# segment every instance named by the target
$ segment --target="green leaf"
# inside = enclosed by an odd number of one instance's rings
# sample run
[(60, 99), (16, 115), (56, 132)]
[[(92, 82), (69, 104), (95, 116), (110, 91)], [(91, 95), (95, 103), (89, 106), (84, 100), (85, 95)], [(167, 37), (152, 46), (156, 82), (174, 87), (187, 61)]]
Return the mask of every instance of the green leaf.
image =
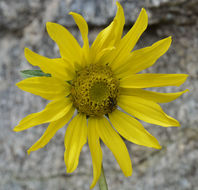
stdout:
[(40, 70), (22, 70), (24, 71), (19, 71), (21, 72), (21, 76), (24, 78), (36, 77), (40, 77), (44, 76), (47, 77), (51, 77), (51, 74), (49, 74), (45, 73)]

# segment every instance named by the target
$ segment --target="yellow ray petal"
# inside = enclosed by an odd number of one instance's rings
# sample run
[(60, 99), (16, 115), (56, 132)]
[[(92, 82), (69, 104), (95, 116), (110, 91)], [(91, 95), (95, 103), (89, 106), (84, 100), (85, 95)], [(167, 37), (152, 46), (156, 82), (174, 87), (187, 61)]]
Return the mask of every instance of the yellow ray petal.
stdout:
[(73, 107), (72, 106), (66, 115), (60, 119), (56, 121), (50, 123), (48, 127), (45, 132), (38, 141), (29, 148), (27, 152), (28, 152), (29, 155), (32, 151), (35, 151), (41, 148), (42, 148), (49, 143), (49, 142), (53, 137), (59, 129), (60, 129), (65, 125), (68, 123), (68, 122), (72, 117), (74, 113), (75, 108)]
[(71, 173), (77, 168), (79, 160), (80, 153), (82, 148), (87, 141), (87, 126), (86, 115), (84, 114), (78, 114), (78, 115), (74, 117), (74, 118), (70, 123), (66, 131), (65, 138), (65, 149), (64, 158), (68, 173)]
[(142, 89), (128, 88), (120, 88), (120, 94), (123, 95), (132, 96), (136, 96), (147, 99), (148, 100), (153, 101), (157, 103), (165, 103), (170, 102), (176, 99), (186, 92), (190, 90), (186, 89), (186, 90), (180, 92), (170, 93), (163, 93), (150, 91)]
[(187, 74), (152, 74), (149, 73), (145, 74), (138, 74), (132, 75), (126, 78), (121, 79), (120, 82), (120, 87), (127, 88), (144, 88), (155, 87), (174, 86), (179, 86), (184, 83), (188, 76)]
[(65, 81), (73, 79), (74, 75), (74, 69), (72, 68), (70, 63), (60, 58), (52, 59), (42, 56), (34, 52), (27, 48), (25, 48), (24, 53), (26, 58), (28, 62), (34, 66), (36, 66), (40, 67), (41, 70), (46, 73), (50, 73), (53, 77), (58, 78)]
[(114, 71), (116, 75), (120, 78), (125, 77), (128, 75), (134, 74), (139, 72), (153, 65), (159, 57), (160, 57), (169, 49), (172, 40), (171, 37), (168, 37), (153, 44), (152, 46), (133, 51), (130, 55), (128, 59), (122, 64)]
[(167, 115), (158, 104), (152, 101), (142, 98), (135, 96), (128, 96), (120, 95), (118, 101), (118, 105), (124, 110), (137, 118), (146, 122), (154, 124), (159, 125), (166, 127), (173, 126), (179, 126), (179, 122), (173, 118)]
[(16, 84), (20, 89), (42, 97), (49, 100), (53, 100), (65, 97), (70, 93), (70, 85), (66, 82), (60, 81), (53, 77), (31, 77), (19, 82)]
[(109, 63), (109, 58), (115, 49), (115, 47), (111, 47), (103, 49), (99, 54), (98, 52), (98, 55), (95, 60), (95, 63), (97, 63), (105, 65)]
[(99, 137), (96, 130), (97, 119), (92, 117), (91, 116), (88, 120), (88, 141), (91, 154), (92, 158), (93, 168), (93, 179), (92, 183), (90, 187), (92, 189), (96, 184), (99, 178), (101, 173), (102, 161), (102, 150), (101, 150)]
[(81, 65), (84, 66), (87, 64), (83, 62), (88, 61), (89, 51), (89, 47), (88, 32), (88, 27), (87, 23), (83, 17), (79, 14), (72, 12), (68, 13), (71, 15), (72, 15), (81, 33), (82, 38), (84, 43), (83, 48), (83, 52), (85, 60), (86, 61), (82, 61)]
[(109, 114), (109, 118), (111, 122), (114, 127), (119, 133), (122, 136), (128, 140), (139, 145), (141, 145), (158, 149), (162, 148), (161, 147), (158, 142), (156, 138), (146, 131), (142, 125), (142, 124), (132, 117), (118, 110), (116, 110)]
[(132, 167), (130, 157), (127, 149), (126, 146), (121, 138), (111, 126), (108, 120), (103, 117), (96, 119), (96, 126), (97, 132), (102, 140), (106, 145), (112, 152), (121, 168), (125, 176), (130, 176), (132, 173)]
[(122, 39), (119, 44), (116, 50), (116, 56), (112, 62), (110, 64), (113, 70), (116, 70), (124, 61), (129, 54), (132, 50), (136, 44), (141, 35), (145, 30), (147, 28), (148, 22), (148, 17), (145, 9), (142, 9), (140, 14), (137, 20), (133, 26), (129, 31)]
[(125, 22), (125, 18), (123, 9), (120, 3), (118, 1), (116, 2), (117, 8), (117, 13), (114, 19), (115, 20), (117, 20), (117, 24), (114, 33), (115, 31), (115, 46), (120, 42), (122, 35)]
[(114, 19), (111, 23), (110, 25), (100, 32), (95, 40), (92, 45), (91, 50), (91, 54), (90, 52), (91, 58), (91, 63), (95, 63), (95, 56), (98, 61), (99, 57), (98, 53), (99, 53), (104, 49), (108, 48), (113, 47), (119, 43), (120, 41), (123, 30), (124, 25), (125, 23), (124, 12), (122, 6), (117, 1), (117, 13)]
[(100, 32), (95, 40), (92, 45), (90, 51), (90, 58), (89, 62), (91, 63), (95, 63), (100, 57), (97, 57), (101, 54), (100, 53), (102, 50), (113, 46), (114, 42), (114, 38), (113, 31), (115, 27), (116, 23), (116, 21), (113, 21), (109, 26)]
[(81, 48), (77, 41), (69, 31), (64, 27), (60, 25), (55, 23), (47, 22), (46, 25), (47, 31), (50, 36), (57, 44), (59, 46), (61, 57), (74, 63), (79, 63), (79, 62), (81, 59)]
[(83, 17), (79, 14), (77, 13), (71, 12), (68, 14), (72, 15), (81, 33), (83, 41), (84, 41), (84, 46), (88, 47), (87, 48), (89, 47), (88, 34), (88, 27), (87, 23)]
[(55, 121), (63, 117), (69, 111), (72, 106), (72, 103), (70, 99), (68, 98), (63, 98), (61, 99), (55, 100), (49, 103), (44, 110), (37, 113), (34, 113), (27, 116), (23, 119), (20, 122), (13, 130), (17, 132), (20, 131), (25, 130), (31, 127), (41, 124), (50, 122)]

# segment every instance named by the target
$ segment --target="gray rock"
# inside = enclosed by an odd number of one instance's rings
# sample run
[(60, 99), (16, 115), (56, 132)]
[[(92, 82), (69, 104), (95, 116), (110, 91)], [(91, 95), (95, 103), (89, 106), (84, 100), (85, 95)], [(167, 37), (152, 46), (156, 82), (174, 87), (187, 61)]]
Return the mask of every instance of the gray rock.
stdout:
[[(89, 36), (91, 43), (99, 31), (111, 21), (117, 11), (114, 1), (102, 0), (98, 1), (94, 0), (23, 0), (0, 0), (0, 123), (0, 190), (60, 190), (65, 189), (69, 190), (88, 189), (92, 179), (92, 165), (89, 150), (87, 145), (83, 148), (78, 169), (72, 174), (66, 174), (63, 156), (64, 150), (64, 135), (66, 128), (61, 129), (46, 147), (28, 156), (26, 151), (44, 132), (46, 125), (38, 126), (23, 132), (17, 133), (11, 131), (19, 121), (28, 114), (42, 110), (47, 102), (41, 98), (19, 90), (14, 84), (22, 79), (18, 71), (32, 68), (24, 58), (23, 51), (25, 46), (43, 55), (50, 57), (59, 57), (58, 48), (45, 32), (45, 21), (57, 22), (66, 26), (74, 35), (81, 42), (79, 33), (71, 16), (66, 14), (71, 10), (82, 14), (88, 20), (90, 32)], [(103, 144), (104, 166), (106, 172), (109, 189), (140, 190), (197, 190), (198, 162), (197, 164), (198, 150), (197, 144), (198, 138), (198, 132), (197, 128), (198, 122), (197, 112), (198, 108), (198, 53), (198, 0), (124, 0), (120, 2), (124, 7), (126, 19), (126, 32), (135, 21), (142, 7), (145, 7), (149, 15), (149, 29), (144, 33), (136, 48), (145, 47), (169, 35), (173, 36), (173, 43), (169, 51), (157, 61), (155, 65), (146, 72), (169, 73), (188, 73), (190, 76), (185, 84), (177, 88), (170, 87), (157, 90), (166, 92), (177, 91), (188, 88), (190, 91), (171, 103), (163, 105), (163, 109), (181, 122), (181, 128), (166, 128), (145, 124), (146, 128), (157, 138), (162, 146), (162, 150), (155, 150), (135, 145), (127, 142), (133, 165), (133, 176), (128, 178), (124, 177), (111, 152)]]

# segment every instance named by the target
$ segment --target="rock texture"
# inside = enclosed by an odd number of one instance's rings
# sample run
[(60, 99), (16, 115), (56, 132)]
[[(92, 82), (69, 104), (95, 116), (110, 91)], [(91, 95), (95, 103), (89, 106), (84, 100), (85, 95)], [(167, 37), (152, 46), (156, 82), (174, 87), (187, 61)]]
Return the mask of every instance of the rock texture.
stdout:
[[(89, 24), (91, 42), (95, 38), (96, 34), (111, 21), (116, 11), (115, 2), (110, 0), (16, 0), (0, 0), (0, 190), (41, 190), (45, 189), (52, 190), (75, 190), (79, 189), (88, 190), (91, 182), (92, 174), (92, 165), (89, 151), (87, 145), (83, 148), (78, 169), (72, 174), (66, 174), (63, 157), (64, 147), (63, 143), (65, 128), (61, 130), (46, 147), (28, 156), (26, 151), (41, 135), (44, 131), (46, 126), (35, 127), (24, 132), (15, 133), (11, 130), (23, 117), (30, 113), (43, 109), (46, 102), (40, 98), (19, 90), (14, 84), (22, 79), (19, 74), (20, 70), (31, 68), (23, 56), (23, 47), (28, 47), (41, 54), (50, 57), (59, 57), (58, 48), (48, 36), (45, 29), (45, 21), (57, 22), (67, 27), (81, 41), (78, 31), (72, 18), (66, 13), (73, 11), (80, 13), (85, 17)], [(141, 7), (145, 7), (149, 14), (149, 26), (139, 42), (137, 48), (150, 45), (160, 39), (170, 35), (173, 37), (173, 43), (169, 51), (162, 57), (157, 62), (148, 72), (167, 73), (188, 73), (190, 76), (186, 83), (179, 88), (167, 88), (166, 91), (175, 91), (188, 88), (190, 92), (185, 94), (179, 99), (162, 107), (181, 122), (181, 128), (165, 128), (145, 124), (150, 132), (158, 138), (163, 148), (159, 151), (127, 143), (133, 164), (133, 176), (128, 178), (124, 177), (110, 151), (103, 145), (104, 165), (110, 190), (116, 190), (120, 189), (127, 190), (198, 190), (198, 183), (197, 179), (198, 173), (198, 119), (197, 115), (198, 107), (198, 0), (124, 0), (120, 1), (124, 8), (126, 19), (126, 31), (131, 27), (137, 17)]]

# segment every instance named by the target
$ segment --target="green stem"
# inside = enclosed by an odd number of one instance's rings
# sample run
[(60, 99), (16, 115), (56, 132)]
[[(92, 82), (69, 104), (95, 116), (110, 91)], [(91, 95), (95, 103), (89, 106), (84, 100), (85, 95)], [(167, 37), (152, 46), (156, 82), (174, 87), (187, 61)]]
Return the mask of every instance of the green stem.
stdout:
[(100, 178), (99, 179), (99, 186), (100, 190), (108, 190), (108, 188), (105, 175), (103, 167), (103, 165), (102, 165)]

